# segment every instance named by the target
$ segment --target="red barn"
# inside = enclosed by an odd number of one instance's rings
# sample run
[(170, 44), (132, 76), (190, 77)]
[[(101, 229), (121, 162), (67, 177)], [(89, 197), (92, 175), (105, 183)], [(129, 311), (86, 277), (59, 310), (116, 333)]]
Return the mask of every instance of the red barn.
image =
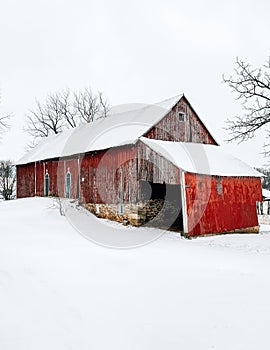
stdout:
[(261, 174), (239, 160), (225, 153), (215, 140), (183, 94), (156, 104), (148, 105), (136, 104), (112, 108), (110, 116), (48, 138), (40, 143), (37, 147), (25, 155), (17, 164), (17, 197), (42, 196), (57, 196), (71, 198), (76, 198), (98, 216), (136, 225), (148, 225), (179, 230), (186, 236), (195, 236), (214, 233), (237, 232), (258, 232), (258, 221), (255, 202), (262, 200), (261, 185)]

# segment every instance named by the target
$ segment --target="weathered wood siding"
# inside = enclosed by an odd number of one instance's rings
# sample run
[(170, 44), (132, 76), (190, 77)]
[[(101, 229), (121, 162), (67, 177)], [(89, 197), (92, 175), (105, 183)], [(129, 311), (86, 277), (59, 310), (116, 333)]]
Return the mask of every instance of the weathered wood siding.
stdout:
[[(150, 138), (169, 141), (194, 142), (193, 143), (217, 144), (207, 129), (201, 121), (185, 97), (182, 97), (175, 107), (158, 123), (150, 130), (143, 136)], [(183, 112), (185, 115), (185, 121), (183, 122), (179, 121), (178, 114), (177, 112)]]
[(48, 173), (49, 177), (49, 195), (54, 196), (66, 197), (66, 191), (65, 187), (66, 183), (66, 174), (69, 168), (71, 175), (71, 198), (76, 198), (77, 184), (78, 179), (76, 178), (78, 165), (77, 164), (77, 159), (57, 160), (58, 159), (46, 161), (36, 162), (36, 196), (44, 196), (45, 192), (45, 174)]
[(69, 158), (71, 159), (62, 159), (57, 162), (57, 192), (60, 197), (66, 197), (66, 187), (67, 173), (70, 173), (70, 197), (68, 198), (79, 198), (79, 176), (80, 168), (79, 170), (80, 162), (79, 157), (75, 157), (75, 159)]
[(250, 177), (221, 177), (200, 175), (185, 173), (186, 193), (186, 197), (189, 235), (198, 235), (210, 233), (219, 233), (256, 226), (258, 225), (258, 219), (256, 209), (256, 201), (260, 201), (262, 197), (261, 192), (261, 179)]
[(137, 163), (138, 171), (137, 177), (139, 180), (143, 180), (155, 183), (180, 184), (180, 170), (169, 161), (163, 157), (158, 154), (146, 145), (140, 141), (139, 141), (137, 145), (137, 153), (138, 165)]
[(131, 203), (135, 202), (137, 197), (136, 162), (136, 146), (123, 146), (104, 151), (92, 152), (81, 158), (77, 156), (73, 158), (59, 159), (36, 162), (36, 175), (35, 172), (35, 163), (17, 166), (18, 186), (18, 197), (27, 197), (37, 195), (42, 197), (45, 193), (45, 174), (49, 174), (49, 196), (55, 196), (66, 197), (66, 176), (69, 171), (71, 176), (70, 198), (78, 198), (85, 203), (107, 203), (111, 204), (122, 203)]
[(137, 200), (138, 202), (142, 200), (142, 184), (140, 180), (149, 181), (147, 182), (172, 185), (180, 185), (180, 170), (169, 161), (158, 154), (146, 145), (140, 141), (137, 144), (137, 180), (138, 178), (137, 187)]
[[(58, 160), (51, 160), (53, 161), (48, 161), (44, 162), (45, 166), (44, 168), (45, 172), (44, 171), (44, 176), (45, 176), (46, 171), (49, 175), (49, 195), (53, 196), (57, 196), (58, 194), (57, 176), (57, 172)], [(45, 178), (43, 177), (43, 182), (45, 182)]]
[(96, 203), (100, 204), (105, 203), (111, 204), (122, 203), (131, 203), (136, 201), (137, 190), (136, 185), (136, 146), (123, 146), (104, 151), (93, 152), (85, 156), (81, 161), (80, 197), (83, 202), (88, 203)]
[(36, 162), (36, 191), (35, 195), (39, 196), (43, 196), (44, 194), (44, 184), (45, 178), (44, 180), (45, 172), (45, 167), (44, 162), (43, 162), (39, 161), (41, 162)]
[(35, 192), (35, 163), (30, 163), (25, 165), (17, 166), (16, 174), (17, 178), (17, 198), (31, 197), (34, 196)]

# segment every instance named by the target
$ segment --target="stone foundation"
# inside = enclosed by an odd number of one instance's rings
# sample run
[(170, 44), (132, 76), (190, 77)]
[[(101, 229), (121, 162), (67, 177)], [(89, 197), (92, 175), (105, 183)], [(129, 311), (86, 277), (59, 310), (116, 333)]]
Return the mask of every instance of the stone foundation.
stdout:
[(85, 205), (86, 210), (87, 209), (95, 215), (100, 218), (104, 218), (122, 223), (126, 225), (140, 226), (146, 224), (147, 226), (163, 228), (166, 229), (170, 227), (174, 220), (172, 218), (177, 217), (179, 210), (177, 203), (166, 201), (164, 204), (164, 200), (160, 199), (156, 199), (154, 200), (149, 200), (135, 204), (122, 204), (121, 206), (116, 204), (97, 204), (89, 203)]
[(158, 200), (149, 200), (144, 202), (140, 202), (136, 204), (124, 204), (120, 205), (114, 204), (97, 204), (89, 203), (85, 205), (86, 210), (87, 209), (95, 215), (100, 218), (104, 218), (122, 223), (126, 225), (140, 226), (146, 223), (151, 221), (155, 218), (162, 208), (165, 201), (157, 199)]
[(121, 207), (121, 211), (122, 213), (119, 212), (120, 207), (116, 204), (97, 204), (89, 203), (85, 205), (86, 210), (87, 209), (95, 215), (100, 218), (103, 218), (122, 223), (126, 225), (130, 224), (135, 226), (139, 226), (143, 224), (142, 223), (138, 215), (138, 205), (132, 204), (122, 204)]

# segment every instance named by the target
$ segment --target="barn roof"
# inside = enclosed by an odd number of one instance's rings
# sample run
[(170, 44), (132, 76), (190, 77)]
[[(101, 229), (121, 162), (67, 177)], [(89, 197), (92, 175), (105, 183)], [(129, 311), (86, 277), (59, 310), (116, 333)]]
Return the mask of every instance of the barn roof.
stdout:
[(199, 174), (223, 176), (241, 176), (262, 177), (263, 175), (239, 159), (234, 157), (223, 150), (221, 146), (193, 143), (174, 142), (155, 140), (142, 137), (139, 139), (156, 152), (184, 171)]
[(60, 134), (54, 135), (42, 140), (39, 144), (20, 159), (16, 164), (25, 164), (36, 161), (43, 160), (80, 154), (91, 151), (100, 150), (127, 144), (133, 144), (152, 127), (157, 123), (173, 108), (183, 95), (181, 94), (155, 104), (130, 104), (113, 107), (110, 112), (110, 116), (106, 118), (101, 118), (91, 123), (82, 125), (78, 127), (64, 131)]

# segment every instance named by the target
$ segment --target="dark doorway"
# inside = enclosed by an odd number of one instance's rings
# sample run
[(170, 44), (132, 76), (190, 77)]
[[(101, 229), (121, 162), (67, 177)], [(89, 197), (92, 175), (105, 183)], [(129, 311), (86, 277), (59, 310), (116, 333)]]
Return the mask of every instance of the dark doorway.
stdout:
[(177, 231), (183, 231), (183, 224), (181, 190), (180, 185), (170, 185), (163, 183), (163, 184), (144, 181), (141, 181), (141, 194), (142, 202), (145, 203), (143, 210), (146, 216), (146, 226), (153, 226), (170, 229)]

